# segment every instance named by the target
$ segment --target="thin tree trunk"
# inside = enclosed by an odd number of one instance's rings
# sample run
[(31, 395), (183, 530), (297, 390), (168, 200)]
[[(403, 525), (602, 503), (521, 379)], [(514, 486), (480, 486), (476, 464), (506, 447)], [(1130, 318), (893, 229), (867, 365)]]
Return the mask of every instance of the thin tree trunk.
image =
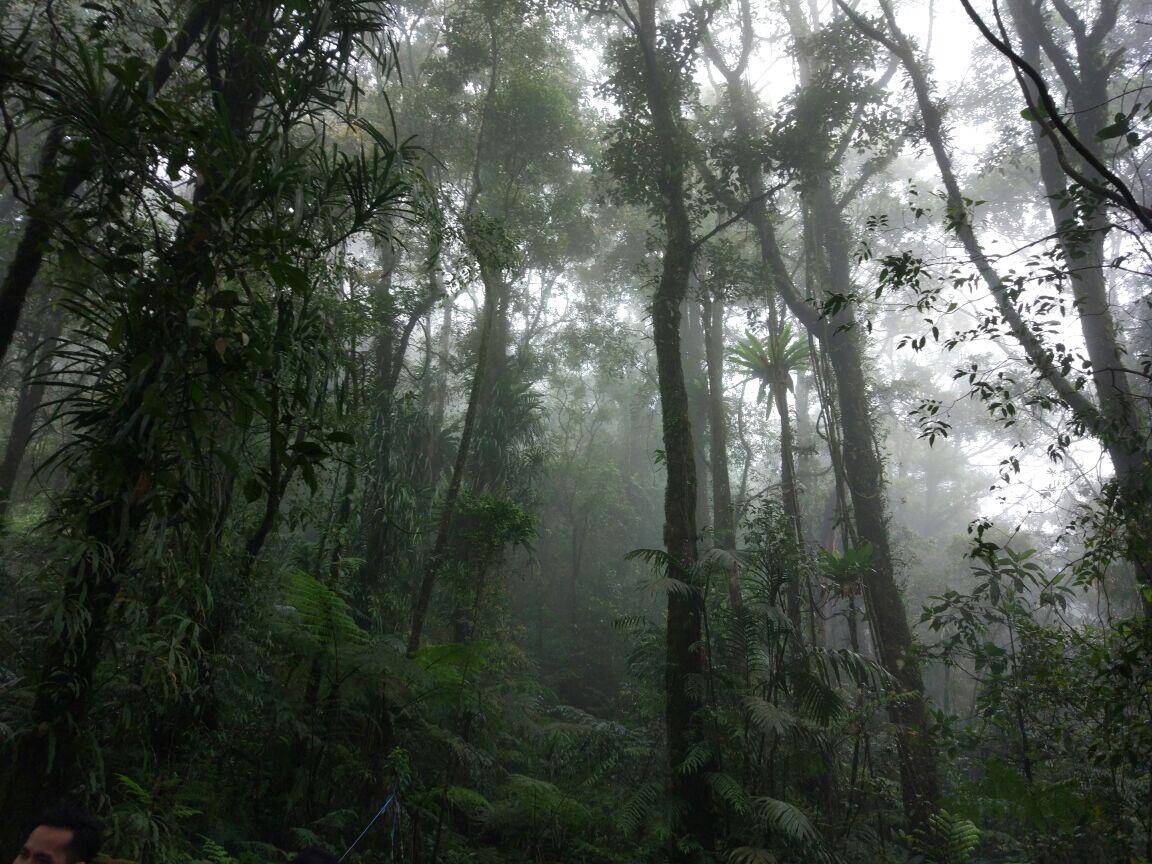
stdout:
[(38, 369), (46, 354), (51, 351), (51, 344), (59, 337), (63, 324), (63, 318), (56, 310), (48, 309), (44, 313), (47, 319), (43, 331), (39, 333), (30, 348), (22, 376), (21, 383), (3, 459), (0, 463), (0, 526), (4, 526), (8, 511), (13, 501), (17, 481), (27, 448), (32, 437), (38, 412), (47, 388), (43, 378), (43, 371)]
[(717, 549), (735, 550), (735, 531), (728, 457), (728, 420), (724, 397), (724, 340), (725, 304), (722, 297), (705, 296), (702, 319), (705, 324), (705, 349), (707, 367), (710, 444), (709, 453), (712, 471), (712, 482), (714, 537)]
[[(728, 422), (724, 396), (724, 339), (725, 305), (722, 297), (705, 292), (702, 308), (702, 319), (705, 329), (705, 353), (707, 369), (710, 442), (709, 451), (711, 468), (714, 546), (719, 549), (734, 553), (736, 547), (736, 535), (728, 457)], [(736, 561), (733, 557), (727, 564), (729, 601), (733, 613), (739, 621), (744, 615), (739, 569)]]
[(484, 366), (488, 355), (494, 315), (493, 298), (486, 289), (484, 309), (481, 318), (481, 334), (477, 362), (456, 457), (448, 487), (442, 507), (433, 548), (425, 567), (414, 600), (406, 651), (410, 657), (415, 655), (420, 646), (432, 595), (439, 571), (444, 562), (450, 537), (450, 532), (468, 459), (485, 373)]
[[(41, 151), (36, 192), (23, 232), (0, 285), (0, 361), (6, 356), (19, 322), (28, 293), (39, 272), (47, 248), (68, 201), (100, 166), (96, 159), (89, 164), (74, 163), (62, 167), (58, 165), (59, 149), (65, 137), (65, 129), (55, 125), (47, 134)], [(177, 67), (224, 5), (220, 0), (205, 0), (192, 7), (181, 28), (160, 54), (151, 72), (140, 85), (141, 95), (150, 100), (164, 87)]]
[(709, 454), (705, 451), (709, 440), (708, 433), (710, 410), (706, 361), (707, 348), (700, 304), (690, 298), (684, 302), (681, 324), (685, 371), (685, 381), (689, 399), (690, 419), (694, 433), (693, 440), (694, 446), (697, 499), (696, 506), (698, 534), (703, 535), (711, 528), (714, 532), (715, 526), (709, 524), (710, 506)]

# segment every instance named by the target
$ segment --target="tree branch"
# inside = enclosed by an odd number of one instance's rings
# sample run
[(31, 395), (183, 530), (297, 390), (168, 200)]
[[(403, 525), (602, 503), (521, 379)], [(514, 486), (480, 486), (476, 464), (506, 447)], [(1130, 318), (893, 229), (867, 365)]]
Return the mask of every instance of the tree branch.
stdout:
[[(1026, 61), (1005, 41), (995, 35), (967, 0), (960, 0), (967, 14), (988, 41), (1010, 60), (1014, 67), (1031, 79), (1038, 93), (1044, 109), (1052, 123), (1068, 143), (1099, 175), (1111, 184), (1112, 189), (1086, 180), (1083, 175), (1071, 168), (1066, 158), (1061, 159), (1062, 165), (1069, 174), (1097, 194), (1129, 211), (1148, 231), (1152, 232), (1152, 210), (1137, 202), (1127, 184), (1106, 166), (1073, 132), (1061, 117), (1044, 79), (1034, 67)], [(836, 0), (842, 5), (842, 0)]]

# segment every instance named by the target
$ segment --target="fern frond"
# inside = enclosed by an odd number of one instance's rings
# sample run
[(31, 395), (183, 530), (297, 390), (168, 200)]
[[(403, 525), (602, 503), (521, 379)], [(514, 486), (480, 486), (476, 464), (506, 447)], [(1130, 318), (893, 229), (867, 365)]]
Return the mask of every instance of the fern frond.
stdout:
[(717, 798), (725, 804), (730, 810), (738, 815), (744, 815), (750, 811), (750, 806), (746, 792), (737, 779), (726, 773), (716, 772), (709, 775), (709, 784)]
[(791, 803), (768, 797), (755, 798), (755, 809), (773, 831), (786, 841), (803, 845), (819, 845), (820, 837), (805, 814)]
[(825, 667), (828, 677), (841, 684), (848, 680), (858, 685), (880, 694), (895, 683), (894, 678), (876, 662), (850, 649), (836, 649), (818, 648), (814, 651)]
[(626, 561), (639, 561), (656, 570), (660, 570), (675, 565), (676, 561), (666, 550), (658, 548), (637, 548), (626, 553), (624, 557)]
[(368, 642), (368, 635), (353, 620), (350, 607), (337, 593), (306, 572), (297, 569), (288, 574), (285, 598), (289, 607), (294, 610), (305, 631), (323, 644), (337, 647), (360, 646)]
[(677, 774), (690, 775), (698, 773), (706, 764), (710, 755), (710, 749), (704, 742), (696, 742), (690, 748), (676, 767)]
[(764, 734), (784, 734), (788, 726), (784, 711), (778, 706), (759, 697), (747, 696), (743, 701), (750, 720)]
[(642, 824), (661, 796), (663, 786), (658, 782), (651, 782), (638, 787), (626, 804), (621, 808), (616, 821), (622, 833), (627, 835), (635, 832)]
[(776, 864), (777, 858), (773, 855), (765, 850), (752, 847), (738, 847), (730, 851), (728, 858), (729, 864)]
[(815, 674), (806, 668), (792, 671), (791, 680), (791, 695), (798, 709), (821, 725), (828, 725), (842, 715), (846, 706), (841, 693), (819, 674)]
[(940, 810), (930, 816), (927, 827), (914, 833), (911, 839), (911, 847), (933, 864), (968, 864), (980, 838), (979, 829), (968, 819)]

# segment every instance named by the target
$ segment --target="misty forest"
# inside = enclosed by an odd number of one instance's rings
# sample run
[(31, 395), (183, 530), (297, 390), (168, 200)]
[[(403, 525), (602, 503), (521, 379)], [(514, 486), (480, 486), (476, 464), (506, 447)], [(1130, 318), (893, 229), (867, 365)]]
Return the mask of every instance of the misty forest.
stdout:
[(146, 864), (274, 864), (317, 844), (352, 862), (636, 864), (1152, 862), (1152, 200), (1152, 0), (0, 0), (0, 860), (18, 851), (24, 821), (61, 800), (87, 806), (105, 825), (109, 858)]

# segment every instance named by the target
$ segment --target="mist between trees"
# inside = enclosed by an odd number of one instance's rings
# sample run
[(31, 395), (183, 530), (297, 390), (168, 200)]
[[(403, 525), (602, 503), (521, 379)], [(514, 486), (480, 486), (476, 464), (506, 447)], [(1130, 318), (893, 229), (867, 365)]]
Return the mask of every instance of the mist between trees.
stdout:
[(84, 803), (105, 821), (110, 856), (140, 862), (277, 863), (314, 844), (358, 862), (1132, 862), (1152, 860), (1152, 212), (1144, 196), (1152, 145), (1152, 4), (1143, 0), (589, 0), (396, 0), (5, 0), (0, 3), (0, 427), (7, 430), (0, 474), (0, 857), (19, 851), (23, 821), (61, 799)]

